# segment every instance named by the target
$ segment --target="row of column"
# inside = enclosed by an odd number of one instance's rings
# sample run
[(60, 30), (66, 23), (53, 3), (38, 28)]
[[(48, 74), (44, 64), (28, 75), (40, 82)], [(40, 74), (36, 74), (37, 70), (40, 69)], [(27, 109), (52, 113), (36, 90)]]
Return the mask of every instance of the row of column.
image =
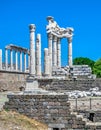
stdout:
[[(43, 61), (45, 61), (44, 65), (45, 64), (44, 68), (45, 70), (45, 75), (51, 75), (52, 73), (52, 68), (55, 67), (61, 67), (61, 45), (60, 41), (61, 39), (55, 36), (53, 36), (50, 32), (48, 35), (48, 49), (45, 48), (44, 50), (44, 54), (46, 59)], [(68, 40), (68, 66), (72, 66), (72, 37), (69, 37)]]
[[(18, 68), (19, 64), (18, 61), (19, 63), (18, 58), (18, 51), (15, 51), (15, 69), (14, 69), (13, 56), (13, 51), (15, 50), (10, 49), (10, 70), (13, 70), (19, 71), (19, 66)], [(8, 66), (9, 68), (8, 64), (8, 60), (9, 58), (8, 57), (8, 53), (9, 49), (6, 48), (5, 51), (5, 66), (6, 70), (9, 70)], [(26, 72), (27, 68), (27, 65), (26, 56), (28, 54), (24, 53), (24, 72)], [(22, 72), (22, 67), (23, 69), (22, 62), (23, 62), (22, 55), (23, 54), (21, 51), (20, 53), (20, 72)], [(28, 57), (29, 59), (29, 54)], [(29, 67), (29, 62), (28, 65)]]
[(30, 75), (33, 76), (41, 76), (41, 35), (39, 34), (37, 34), (36, 43), (35, 40), (35, 25), (34, 24), (30, 24), (29, 26), (30, 32)]
[(49, 33), (48, 36), (48, 44), (49, 54), (48, 52), (49, 56), (50, 66), (49, 65), (50, 70), (50, 74), (52, 71), (52, 66), (57, 67), (61, 67), (61, 49), (60, 40), (62, 39), (55, 37), (57, 36), (53, 36), (53, 35)]

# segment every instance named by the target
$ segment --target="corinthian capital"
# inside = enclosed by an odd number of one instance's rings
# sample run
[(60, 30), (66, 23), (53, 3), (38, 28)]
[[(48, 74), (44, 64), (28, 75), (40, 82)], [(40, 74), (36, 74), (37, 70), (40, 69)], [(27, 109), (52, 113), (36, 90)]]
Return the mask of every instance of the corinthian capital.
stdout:
[(29, 26), (30, 32), (34, 32), (36, 28), (35, 25), (36, 24), (30, 24)]

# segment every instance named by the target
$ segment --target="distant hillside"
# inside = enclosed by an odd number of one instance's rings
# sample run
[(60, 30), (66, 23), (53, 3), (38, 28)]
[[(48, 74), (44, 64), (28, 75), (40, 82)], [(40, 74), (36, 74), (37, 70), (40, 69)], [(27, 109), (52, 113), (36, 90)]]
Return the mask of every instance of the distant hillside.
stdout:
[(31, 119), (23, 115), (21, 115), (15, 112), (9, 111), (4, 111), (4, 110), (0, 112), (0, 130), (47, 130), (48, 128), (46, 125), (39, 122), (33, 119)]

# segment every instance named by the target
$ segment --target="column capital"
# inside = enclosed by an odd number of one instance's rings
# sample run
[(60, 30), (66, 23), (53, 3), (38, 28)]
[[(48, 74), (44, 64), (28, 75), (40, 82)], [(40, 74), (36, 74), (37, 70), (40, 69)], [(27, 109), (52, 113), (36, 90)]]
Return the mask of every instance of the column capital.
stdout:
[(36, 27), (35, 24), (30, 24), (29, 26), (30, 32), (35, 32)]
[(72, 37), (69, 37), (68, 39), (68, 43), (71, 43), (72, 41)]

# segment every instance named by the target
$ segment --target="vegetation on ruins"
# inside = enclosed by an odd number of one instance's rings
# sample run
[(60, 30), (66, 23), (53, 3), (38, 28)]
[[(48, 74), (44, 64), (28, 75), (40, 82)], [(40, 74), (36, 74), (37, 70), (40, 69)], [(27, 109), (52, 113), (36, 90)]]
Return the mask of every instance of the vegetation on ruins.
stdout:
[(73, 60), (73, 65), (89, 65), (91, 67), (92, 71), (92, 73), (96, 74), (96, 75), (99, 79), (101, 76), (101, 58), (98, 60), (96, 62), (88, 58), (82, 57), (78, 57), (74, 59)]
[(96, 61), (93, 67), (93, 73), (97, 75), (98, 79), (99, 78), (101, 77), (101, 57), (100, 59)]
[(95, 63), (96, 62), (86, 57), (78, 57), (74, 59), (73, 60), (73, 64), (76, 65), (87, 65), (91, 67), (93, 71), (93, 67)]

